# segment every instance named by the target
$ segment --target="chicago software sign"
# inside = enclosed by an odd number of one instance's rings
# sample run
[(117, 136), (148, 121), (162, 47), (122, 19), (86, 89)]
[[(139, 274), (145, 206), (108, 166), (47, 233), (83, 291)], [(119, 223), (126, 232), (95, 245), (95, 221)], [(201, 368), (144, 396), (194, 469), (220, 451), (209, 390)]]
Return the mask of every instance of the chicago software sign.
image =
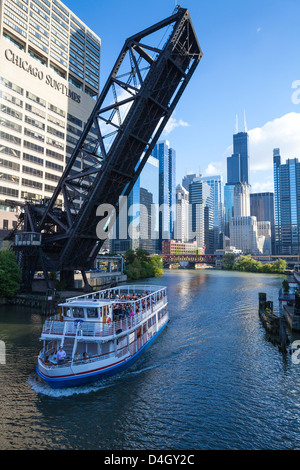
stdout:
[(58, 91), (75, 101), (80, 103), (81, 99), (80, 95), (70, 90), (65, 84), (54, 79), (49, 74), (45, 75), (44, 72), (33, 66), (26, 61), (21, 58), (13, 53), (10, 49), (5, 49), (5, 58), (10, 62), (11, 62), (28, 73), (42, 81), (44, 80), (46, 84), (50, 86), (54, 89)]

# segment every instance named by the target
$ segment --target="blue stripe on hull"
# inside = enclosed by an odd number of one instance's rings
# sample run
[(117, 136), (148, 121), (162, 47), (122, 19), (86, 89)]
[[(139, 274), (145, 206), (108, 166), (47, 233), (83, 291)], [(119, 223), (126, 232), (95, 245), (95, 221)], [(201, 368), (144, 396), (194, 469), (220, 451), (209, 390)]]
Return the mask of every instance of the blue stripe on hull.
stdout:
[(120, 364), (113, 366), (106, 370), (89, 373), (84, 374), (84, 375), (60, 378), (50, 378), (42, 374), (39, 370), (37, 364), (36, 370), (37, 374), (48, 384), (54, 389), (66, 388), (71, 387), (75, 387), (89, 384), (104, 379), (108, 378), (114, 375), (123, 371), (132, 365), (148, 348), (155, 340), (164, 329), (169, 321), (169, 319), (158, 332), (137, 352), (129, 359)]

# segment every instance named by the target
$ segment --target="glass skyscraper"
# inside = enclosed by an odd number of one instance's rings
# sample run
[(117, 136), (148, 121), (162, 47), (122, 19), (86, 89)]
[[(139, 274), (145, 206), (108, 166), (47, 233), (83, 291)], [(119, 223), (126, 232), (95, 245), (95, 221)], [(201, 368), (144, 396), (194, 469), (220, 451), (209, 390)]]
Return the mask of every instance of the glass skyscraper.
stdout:
[(224, 188), (224, 197), (225, 219), (225, 224), (224, 222), (225, 227), (224, 229), (226, 237), (230, 237), (230, 221), (233, 216), (234, 218), (234, 191), (235, 185), (229, 184), (227, 183)]
[(271, 226), (271, 233), (272, 253), (276, 254), (275, 253), (275, 223), (274, 200), (274, 193), (270, 192), (263, 193), (256, 193), (250, 194), (250, 210), (251, 216), (255, 216), (257, 218), (257, 222), (270, 222)]
[(168, 141), (164, 140), (157, 143), (153, 149), (152, 156), (158, 160), (159, 164), (159, 204), (160, 208), (159, 213), (159, 241), (158, 248), (161, 252), (161, 245), (163, 240), (168, 240), (174, 236), (175, 209), (176, 201), (176, 152), (171, 148)]
[(281, 163), (280, 149), (274, 149), (273, 153), (274, 175), (275, 214), (275, 246), (276, 254), (298, 254), (299, 252), (300, 204), (300, 164), (297, 158), (287, 160), (285, 164)]
[(248, 132), (239, 132), (233, 136), (233, 155), (240, 155), (240, 182), (249, 184), (249, 156), (248, 152), (249, 142)]
[(158, 216), (159, 190), (159, 161), (155, 158), (150, 156), (147, 161), (127, 200), (127, 204), (124, 204), (121, 210), (112, 232), (112, 237), (110, 245), (112, 253), (123, 253), (130, 249), (143, 248), (151, 254), (156, 253), (158, 248), (159, 227)]
[(240, 154), (233, 154), (232, 156), (227, 158), (227, 180), (228, 184), (238, 184), (241, 180)]
[(193, 180), (189, 187), (189, 201), (191, 209), (191, 227), (193, 235), (197, 242), (198, 248), (205, 248), (206, 253), (213, 253), (214, 250), (213, 245), (213, 191), (207, 182), (203, 181), (201, 177)]
[(249, 144), (249, 137), (247, 132), (239, 132), (233, 135), (233, 155), (227, 158), (227, 184), (249, 183), (249, 156), (248, 152)]
[(224, 186), (222, 176), (218, 175), (215, 176), (201, 177), (201, 180), (206, 182), (210, 186), (212, 191), (213, 207), (213, 220), (214, 242), (214, 250), (223, 248), (220, 238), (222, 239), (221, 234), (225, 233), (224, 232), (224, 202), (223, 204), (224, 196)]

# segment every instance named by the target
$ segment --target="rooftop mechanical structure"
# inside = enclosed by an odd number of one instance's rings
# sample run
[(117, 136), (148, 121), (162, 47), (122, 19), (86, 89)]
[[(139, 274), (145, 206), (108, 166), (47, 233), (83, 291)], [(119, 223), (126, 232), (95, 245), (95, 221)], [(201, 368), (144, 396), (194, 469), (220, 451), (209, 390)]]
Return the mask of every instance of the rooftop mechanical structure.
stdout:
[[(99, 231), (107, 234), (120, 209), (121, 196), (128, 196), (202, 57), (202, 52), (195, 33), (188, 10), (178, 7), (171, 16), (127, 39), (71, 156), (51, 199), (38, 202), (25, 201), (17, 228), (10, 235), (17, 258), (22, 268), (24, 290), (30, 292), (35, 270), (43, 270), (47, 285), (51, 289), (51, 283), (48, 277), (49, 272), (60, 271), (61, 276), (71, 287), (74, 270), (80, 270), (87, 289), (88, 285), (85, 272), (93, 267), (95, 259), (105, 240), (99, 237)], [(164, 33), (162, 45), (157, 45), (158, 38)], [(63, 206), (57, 203), (63, 199)]]

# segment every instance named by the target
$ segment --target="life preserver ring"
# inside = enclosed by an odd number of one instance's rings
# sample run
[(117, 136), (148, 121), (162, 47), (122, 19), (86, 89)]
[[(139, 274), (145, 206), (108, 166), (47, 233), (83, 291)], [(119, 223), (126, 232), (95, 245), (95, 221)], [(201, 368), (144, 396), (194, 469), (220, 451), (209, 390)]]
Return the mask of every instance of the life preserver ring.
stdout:
[(111, 323), (111, 318), (109, 317), (108, 316), (107, 321), (108, 324)]

